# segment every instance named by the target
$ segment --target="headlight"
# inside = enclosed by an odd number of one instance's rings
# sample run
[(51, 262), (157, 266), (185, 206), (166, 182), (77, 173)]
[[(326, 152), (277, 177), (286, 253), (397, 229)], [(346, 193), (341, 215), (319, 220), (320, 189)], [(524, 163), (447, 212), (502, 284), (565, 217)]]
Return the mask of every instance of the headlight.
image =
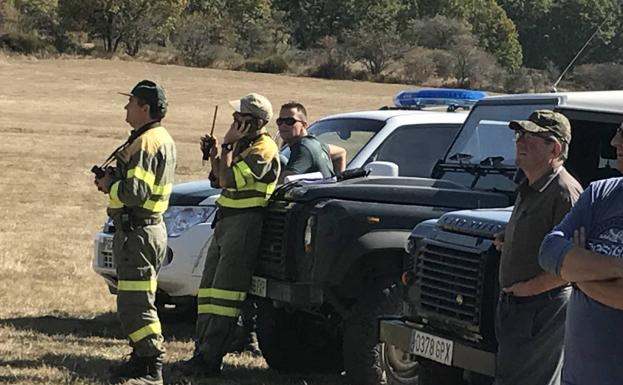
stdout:
[(206, 222), (216, 210), (216, 206), (203, 206), (193, 207), (171, 206), (163, 215), (169, 237), (177, 237), (195, 225)]
[(313, 233), (315, 226), (315, 218), (314, 216), (310, 216), (307, 220), (307, 221), (304, 232), (304, 249), (306, 253), (311, 253), (312, 251), (312, 243)]

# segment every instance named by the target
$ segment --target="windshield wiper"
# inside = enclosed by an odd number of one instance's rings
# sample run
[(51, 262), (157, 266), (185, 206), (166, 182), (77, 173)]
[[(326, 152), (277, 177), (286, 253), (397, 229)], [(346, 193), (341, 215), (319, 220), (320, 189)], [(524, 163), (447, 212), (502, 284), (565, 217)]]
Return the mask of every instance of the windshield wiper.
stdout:
[(480, 162), (480, 165), (485, 166), (491, 167), (498, 171), (502, 175), (509, 179), (515, 183), (515, 177), (516, 169), (506, 166), (501, 163), (506, 159), (502, 156), (491, 156), (484, 159)]
[(473, 158), (473, 155), (472, 154), (464, 153), (456, 153), (448, 158), (449, 160), (461, 162), (466, 161), (468, 161)]

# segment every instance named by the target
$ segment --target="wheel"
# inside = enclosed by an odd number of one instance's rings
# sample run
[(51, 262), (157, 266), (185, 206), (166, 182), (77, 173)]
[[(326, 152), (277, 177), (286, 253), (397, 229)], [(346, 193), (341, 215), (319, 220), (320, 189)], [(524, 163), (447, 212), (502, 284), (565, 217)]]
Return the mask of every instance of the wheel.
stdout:
[(411, 355), (403, 351), (396, 346), (383, 343), (380, 348), (381, 350), (381, 363), (385, 381), (389, 385), (424, 385), (423, 376), (423, 368), (420, 362), (411, 358)]
[(257, 309), (256, 331), (260, 348), (264, 357), (271, 368), (284, 372), (314, 372), (333, 373), (340, 372), (343, 367), (341, 356), (341, 338), (337, 328), (322, 320), (316, 321), (314, 316), (301, 312), (288, 312), (282, 308), (275, 308), (270, 300), (257, 300)]
[(350, 317), (345, 323), (343, 355), (346, 372), (351, 384), (363, 385), (377, 385), (385, 382), (386, 375), (384, 372), (382, 354), (381, 355), (382, 344), (378, 343), (378, 317), (384, 315), (398, 315), (402, 312), (403, 286), (394, 278), (381, 278), (373, 280), (366, 285), (367, 288), (356, 303), (352, 306)]

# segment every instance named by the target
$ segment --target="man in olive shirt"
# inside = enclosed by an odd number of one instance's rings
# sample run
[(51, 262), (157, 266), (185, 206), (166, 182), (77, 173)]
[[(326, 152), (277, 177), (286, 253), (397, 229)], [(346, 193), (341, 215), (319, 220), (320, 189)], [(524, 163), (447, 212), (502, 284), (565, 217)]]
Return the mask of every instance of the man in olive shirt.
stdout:
[(295, 102), (290, 102), (283, 105), (280, 110), (279, 118), (276, 120), (281, 138), (290, 148), (290, 156), (287, 163), (283, 168), (278, 182), (283, 182), (284, 178), (289, 175), (303, 174), (316, 172), (320, 172), (324, 178), (332, 177), (337, 173), (341, 173), (345, 167), (346, 155), (344, 149), (338, 146), (324, 144), (315, 137), (307, 133), (307, 112), (305, 108), (301, 103)]
[(517, 197), (512, 215), (504, 232), (496, 237), (496, 246), (502, 251), (499, 272), (499, 284), (501, 289), (496, 316), (496, 333), (498, 344), (496, 371), (496, 385), (549, 385), (560, 384), (566, 306), (569, 300), (570, 288), (566, 282), (559, 278), (543, 271), (538, 262), (539, 247), (546, 234), (560, 222), (578, 198), (582, 188), (563, 166), (571, 136), (570, 123), (564, 115), (547, 110), (540, 110), (532, 113), (527, 121), (514, 121), (508, 126), (515, 131), (517, 166), (526, 174), (526, 180), (519, 185)]

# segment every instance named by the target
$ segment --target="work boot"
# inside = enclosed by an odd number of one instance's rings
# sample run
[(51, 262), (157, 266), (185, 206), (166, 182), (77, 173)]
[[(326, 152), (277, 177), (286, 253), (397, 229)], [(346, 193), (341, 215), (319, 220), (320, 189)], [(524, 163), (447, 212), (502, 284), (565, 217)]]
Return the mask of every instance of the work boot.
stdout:
[(196, 377), (203, 378), (216, 377), (220, 376), (222, 362), (209, 362), (202, 353), (198, 353), (189, 360), (185, 361), (180, 361), (172, 365), (171, 371), (186, 377)]
[(147, 357), (139, 357), (145, 363), (146, 367), (146, 372), (140, 373), (136, 373), (128, 377), (128, 380), (123, 383), (123, 385), (163, 385), (162, 368), (163, 370), (163, 358), (162, 355)]
[(122, 363), (113, 365), (109, 368), (109, 372), (113, 380), (123, 379), (132, 377), (137, 374), (142, 375), (147, 374), (148, 369), (146, 361), (140, 357), (133, 351), (130, 355), (127, 361)]

